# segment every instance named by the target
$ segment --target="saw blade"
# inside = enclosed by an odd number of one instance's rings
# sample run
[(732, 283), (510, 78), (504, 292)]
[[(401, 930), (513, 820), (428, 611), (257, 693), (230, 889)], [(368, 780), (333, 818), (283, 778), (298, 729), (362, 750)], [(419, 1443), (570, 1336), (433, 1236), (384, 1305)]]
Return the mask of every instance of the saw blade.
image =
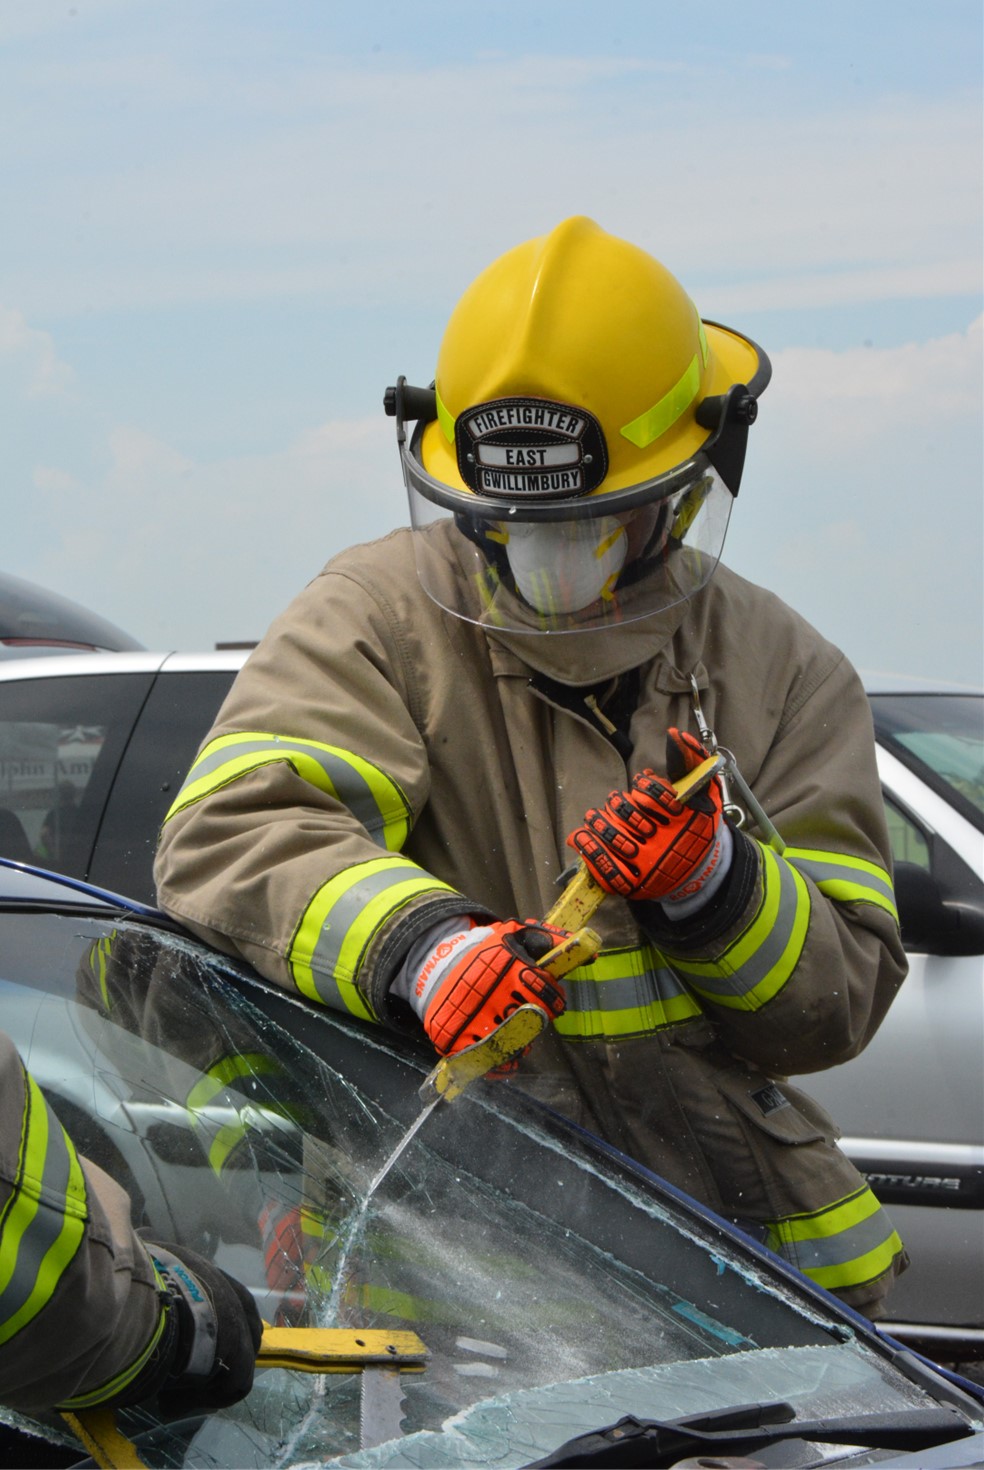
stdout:
[(404, 1401), (400, 1369), (387, 1366), (365, 1366), (361, 1375), (360, 1432), (360, 1448), (365, 1450), (402, 1436), (403, 1409)]

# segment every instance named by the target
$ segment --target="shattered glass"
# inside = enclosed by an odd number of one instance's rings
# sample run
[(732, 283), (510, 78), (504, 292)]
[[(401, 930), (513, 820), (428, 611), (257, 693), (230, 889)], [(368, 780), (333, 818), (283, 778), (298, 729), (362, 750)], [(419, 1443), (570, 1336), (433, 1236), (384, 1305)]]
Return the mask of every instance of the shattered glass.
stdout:
[[(432, 1113), (371, 1197), (369, 1186), (420, 1110), (417, 1090), (433, 1058), (412, 1044), (271, 991), (232, 963), (183, 937), (140, 922), (24, 914), (3, 916), (3, 1023), (82, 1152), (117, 1178), (132, 1195), (135, 1222), (155, 1238), (185, 1243), (247, 1283), (268, 1323), (416, 1332), (430, 1351), (424, 1370), (401, 1372), (401, 1435), (367, 1449), (360, 1374), (261, 1370), (248, 1400), (210, 1417), (164, 1423), (146, 1408), (119, 1415), (147, 1466), (522, 1467), (577, 1434), (613, 1423), (624, 1414), (660, 1419), (767, 1399), (787, 1400), (803, 1415), (901, 1410), (928, 1398), (842, 1317), (655, 1182), (500, 1081), (484, 1081)], [(52, 1415), (32, 1427), (55, 1442), (72, 1443), (62, 1420)]]

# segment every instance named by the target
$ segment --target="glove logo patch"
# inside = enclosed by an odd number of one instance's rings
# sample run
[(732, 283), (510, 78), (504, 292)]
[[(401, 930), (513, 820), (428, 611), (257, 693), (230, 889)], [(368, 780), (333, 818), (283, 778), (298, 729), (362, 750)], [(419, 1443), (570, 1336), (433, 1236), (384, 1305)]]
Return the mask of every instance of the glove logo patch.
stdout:
[(477, 493), (501, 498), (547, 500), (581, 496), (596, 488), (606, 476), (608, 465), (606, 441), (600, 423), (589, 411), (567, 404), (529, 397), (508, 397), (482, 403), (460, 414), (454, 427), (459, 471), (464, 482)]

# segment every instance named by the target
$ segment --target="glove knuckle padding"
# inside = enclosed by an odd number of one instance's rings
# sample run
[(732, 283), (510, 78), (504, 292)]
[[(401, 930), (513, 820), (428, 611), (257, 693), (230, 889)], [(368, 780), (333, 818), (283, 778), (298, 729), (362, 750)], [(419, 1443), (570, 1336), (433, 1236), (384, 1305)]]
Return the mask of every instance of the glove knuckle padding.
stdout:
[[(625, 897), (659, 900), (683, 886), (702, 864), (715, 843), (721, 810), (720, 786), (716, 780), (686, 806), (679, 801), (672, 787), (648, 768), (634, 776), (629, 791), (611, 796), (603, 812), (593, 808), (586, 816), (585, 827), (573, 834), (571, 841), (602, 886)], [(702, 759), (702, 747), (697, 747), (697, 759)]]
[[(517, 937), (532, 929), (536, 936), (551, 932), (512, 922), (497, 926), (498, 933), (462, 958), (461, 963), (450, 971), (426, 1014), (425, 1026), (431, 1041), (444, 1053), (483, 1037), (522, 1004), (538, 1004), (552, 1015), (559, 1015), (564, 1008), (564, 996), (547, 973), (537, 968)], [(557, 930), (556, 941), (566, 936)]]

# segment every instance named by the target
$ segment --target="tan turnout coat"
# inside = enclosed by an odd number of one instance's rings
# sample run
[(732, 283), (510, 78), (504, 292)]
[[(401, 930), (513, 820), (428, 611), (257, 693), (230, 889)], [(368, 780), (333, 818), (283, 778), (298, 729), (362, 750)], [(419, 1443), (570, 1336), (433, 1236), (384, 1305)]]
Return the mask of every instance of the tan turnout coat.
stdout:
[[(411, 532), (403, 531), (336, 557), (275, 622), (240, 673), (164, 827), (156, 870), (161, 906), (215, 945), (244, 957), (271, 979), (312, 998), (396, 1027), (418, 1024), (387, 992), (394, 970), (420, 932), (439, 919), (461, 912), (527, 919), (545, 914), (557, 900), (557, 877), (573, 858), (565, 839), (586, 813), (643, 766), (663, 771), (666, 727), (693, 729), (691, 674), (710, 724), (789, 846), (779, 859), (752, 836), (739, 838), (743, 878), (732, 884), (724, 932), (705, 917), (676, 931), (656, 909), (607, 898), (594, 918), (610, 959), (568, 980), (569, 1010), (525, 1061), (516, 1081), (726, 1216), (759, 1223), (785, 1257), (872, 1314), (905, 1256), (897, 1237), (834, 1140), (833, 1126), (819, 1108), (781, 1079), (844, 1062), (874, 1035), (906, 971), (891, 895), (890, 858), (867, 699), (847, 659), (780, 600), (721, 567), (705, 590), (666, 613), (603, 632), (532, 636), (491, 631), (448, 615), (425, 595), (416, 576)], [(639, 681), (625, 761), (580, 698), (589, 686), (600, 696), (635, 669)], [(853, 1266), (837, 1265), (830, 1240), (842, 1228)]]

